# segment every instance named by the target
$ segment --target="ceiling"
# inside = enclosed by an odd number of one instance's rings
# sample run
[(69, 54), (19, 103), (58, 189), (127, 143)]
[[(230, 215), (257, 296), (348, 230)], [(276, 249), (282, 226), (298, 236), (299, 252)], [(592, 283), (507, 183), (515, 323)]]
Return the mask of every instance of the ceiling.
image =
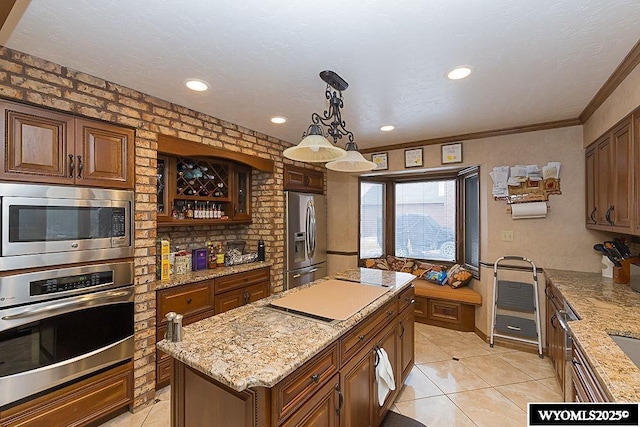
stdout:
[[(64, 0), (32, 0), (4, 45), (296, 144), (309, 125), (311, 113), (326, 109), (325, 84), (317, 74), (324, 69), (334, 70), (350, 84), (344, 96), (343, 118), (362, 149), (454, 135), (577, 118), (640, 38), (640, 0), (549, 0), (527, 1), (499, 0), (484, 1), (456, 0), (216, 0)], [(452, 67), (469, 64), (474, 71), (466, 80), (450, 81), (444, 76)], [(210, 83), (210, 90), (199, 94), (185, 88), (184, 80), (195, 77)], [(281, 126), (270, 123), (270, 117), (284, 115), (289, 121)], [(395, 131), (383, 133), (378, 127), (389, 124), (396, 125)]]

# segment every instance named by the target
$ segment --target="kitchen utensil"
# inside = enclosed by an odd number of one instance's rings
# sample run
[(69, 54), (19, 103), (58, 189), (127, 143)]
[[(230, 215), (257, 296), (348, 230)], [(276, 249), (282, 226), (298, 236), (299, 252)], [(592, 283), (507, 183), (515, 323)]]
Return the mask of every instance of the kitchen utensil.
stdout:
[(604, 247), (609, 251), (619, 260), (624, 258), (620, 252), (619, 252), (615, 246), (613, 241), (605, 241), (604, 243)]
[(614, 244), (625, 258), (631, 257), (632, 255), (631, 251), (624, 241), (624, 239), (618, 238), (614, 238)]
[(620, 262), (616, 259), (615, 255), (605, 248), (605, 245), (601, 244), (595, 244), (593, 248), (609, 258), (614, 265), (618, 267), (620, 267), (621, 266)]

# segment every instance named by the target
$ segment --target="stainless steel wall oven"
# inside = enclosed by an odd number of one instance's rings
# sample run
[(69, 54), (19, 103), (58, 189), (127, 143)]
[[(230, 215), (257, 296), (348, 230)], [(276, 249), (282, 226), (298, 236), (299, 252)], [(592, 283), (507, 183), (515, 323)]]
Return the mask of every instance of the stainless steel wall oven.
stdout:
[(54, 269), (0, 277), (0, 407), (4, 406), (132, 358), (134, 351), (134, 275), (133, 262), (128, 261)]
[(133, 242), (133, 205), (134, 197), (132, 191), (7, 183), (0, 183), (0, 271), (4, 271), (38, 267), (132, 257), (134, 253)]

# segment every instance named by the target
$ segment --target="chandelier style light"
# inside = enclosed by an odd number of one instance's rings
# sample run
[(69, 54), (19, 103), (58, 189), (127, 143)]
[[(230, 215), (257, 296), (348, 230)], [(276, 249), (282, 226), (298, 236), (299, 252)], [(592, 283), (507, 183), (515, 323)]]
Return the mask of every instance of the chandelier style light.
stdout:
[[(305, 162), (327, 162), (326, 167), (331, 170), (343, 172), (361, 172), (373, 170), (377, 165), (365, 159), (358, 151), (352, 132), (347, 130), (345, 122), (341, 116), (341, 109), (343, 105), (342, 92), (348, 88), (348, 83), (333, 71), (324, 70), (320, 74), (321, 79), (327, 83), (325, 97), (329, 102), (328, 110), (323, 111), (322, 116), (314, 112), (312, 116), (312, 123), (303, 135), (303, 139), (297, 146), (288, 148), (282, 153), (286, 157), (293, 160)], [(347, 137), (346, 151), (335, 145), (343, 136)], [(327, 135), (333, 139), (333, 145), (324, 135), (322, 126), (327, 127)]]

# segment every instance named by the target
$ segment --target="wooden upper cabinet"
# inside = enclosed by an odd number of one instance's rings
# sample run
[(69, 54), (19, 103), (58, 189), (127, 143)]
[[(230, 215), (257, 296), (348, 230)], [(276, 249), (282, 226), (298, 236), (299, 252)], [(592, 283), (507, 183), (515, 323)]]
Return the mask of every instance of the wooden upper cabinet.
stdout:
[(74, 117), (28, 106), (7, 102), (0, 102), (0, 108), (1, 116), (0, 121), (5, 133), (4, 148), (1, 152), (3, 168), (0, 172), (0, 179), (9, 180), (63, 184), (73, 184), (74, 179), (69, 166), (69, 155), (73, 156), (73, 148), (69, 154), (67, 141), (74, 141)]
[(628, 117), (617, 125), (586, 149), (585, 155), (586, 195), (586, 209), (585, 216), (587, 228), (624, 233), (634, 234), (639, 210), (635, 195), (638, 171), (634, 145), (639, 145), (632, 133), (632, 115)]
[(612, 225), (606, 220), (610, 215), (612, 203), (612, 181), (611, 176), (613, 153), (613, 146), (608, 135), (598, 142), (596, 147), (597, 155), (597, 163), (598, 185), (596, 190), (597, 224), (607, 226)]
[(613, 227), (630, 230), (633, 216), (633, 177), (634, 161), (632, 153), (633, 149), (632, 145), (631, 118), (629, 118), (612, 130), (611, 140), (613, 145), (613, 169), (610, 176), (613, 180), (612, 187), (612, 205), (615, 209), (609, 214)]
[(324, 193), (324, 173), (317, 171), (287, 164), (284, 164), (284, 181), (283, 186), (284, 190), (299, 191), (315, 193)]
[(591, 148), (586, 151), (585, 159), (586, 175), (586, 222), (587, 226), (597, 224), (597, 215), (596, 192), (598, 181), (598, 175), (596, 171), (596, 148)]
[(134, 188), (133, 160), (134, 130), (105, 123), (78, 118), (69, 115), (35, 107), (5, 101), (0, 102), (1, 124), (5, 132), (4, 145), (1, 156), (3, 168), (0, 172), (0, 179), (18, 181), (114, 188)]
[(76, 180), (79, 185), (122, 188), (134, 188), (134, 163), (133, 152), (134, 130), (96, 121), (76, 119)]

